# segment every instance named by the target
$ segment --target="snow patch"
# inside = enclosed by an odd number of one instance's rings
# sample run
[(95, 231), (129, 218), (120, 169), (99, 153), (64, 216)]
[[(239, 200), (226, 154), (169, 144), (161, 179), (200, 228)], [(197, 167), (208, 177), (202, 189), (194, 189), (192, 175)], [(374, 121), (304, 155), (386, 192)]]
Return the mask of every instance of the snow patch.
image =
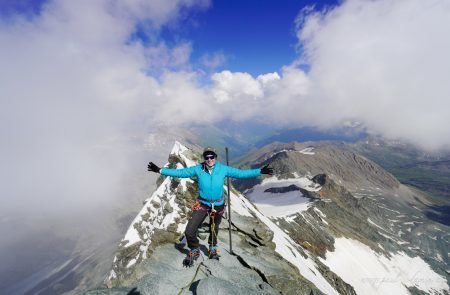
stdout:
[(287, 153), (293, 150), (283, 149), (282, 150), (275, 152), (265, 157), (263, 161), (265, 161), (271, 158), (280, 153), (285, 152)]
[(315, 155), (315, 152), (313, 152), (314, 148), (310, 147), (308, 148), (306, 148), (298, 152), (306, 155)]
[(321, 210), (316, 207), (313, 207), (313, 210), (319, 214), (320, 218), (320, 219), (324, 224), (329, 225), (329, 223), (324, 219), (326, 216)]
[(379, 208), (382, 208), (386, 210), (394, 212), (400, 214), (400, 212), (396, 210), (390, 209), (384, 206), (378, 205)]
[(298, 190), (295, 190), (283, 193), (277, 193), (265, 192), (267, 189), (287, 187), (291, 185), (295, 185), (309, 191), (318, 191), (320, 187), (309, 179), (305, 177), (285, 179), (280, 180), (275, 177), (271, 177), (263, 180), (261, 184), (255, 186), (252, 191), (248, 196), (250, 200), (254, 203), (263, 214), (270, 217), (283, 217), (307, 210), (312, 203), (310, 198), (304, 197), (302, 193)]
[(137, 261), (137, 260), (133, 258), (134, 259), (130, 260), (126, 267), (128, 268), (134, 265)]
[(335, 241), (335, 252), (326, 252), (326, 259), (319, 259), (325, 264), (334, 272), (340, 276), (343, 280), (352, 285), (358, 294), (394, 294), (398, 295), (405, 294), (410, 294), (405, 286), (411, 287), (415, 287), (425, 292), (430, 293), (445, 291), (449, 291), (446, 279), (433, 271), (427, 263), (418, 257), (409, 257), (403, 251), (397, 254), (393, 254), (390, 258), (376, 253), (367, 246), (358, 241), (344, 238), (337, 238)]
[(295, 220), (295, 219), (297, 216), (297, 214), (293, 214), (295, 215), (289, 215), (291, 216), (284, 217), (285, 221), (291, 223), (296, 223)]
[(378, 228), (383, 230), (386, 231), (383, 227), (380, 226), (375, 223), (369, 218), (367, 218), (367, 221), (371, 224)]
[(117, 275), (115, 271), (113, 270), (110, 271), (107, 281), (108, 280), (112, 280), (118, 277), (117, 276)]
[(316, 207), (314, 207), (313, 210), (317, 212), (321, 217), (325, 218), (326, 216), (321, 210)]
[(183, 154), (184, 152), (188, 150), (186, 147), (179, 142), (177, 141), (175, 141), (174, 145), (170, 153), (170, 154), (179, 155)]

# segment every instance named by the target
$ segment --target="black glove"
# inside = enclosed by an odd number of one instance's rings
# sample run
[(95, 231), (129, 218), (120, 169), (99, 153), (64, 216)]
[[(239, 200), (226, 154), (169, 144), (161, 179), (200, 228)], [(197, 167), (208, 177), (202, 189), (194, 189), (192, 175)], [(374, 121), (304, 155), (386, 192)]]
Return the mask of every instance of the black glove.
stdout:
[(156, 173), (160, 173), (160, 168), (152, 162), (149, 162), (148, 167), (148, 171), (154, 172)]
[(274, 174), (274, 172), (273, 168), (267, 167), (270, 165), (265, 165), (265, 166), (261, 168), (261, 174), (265, 174), (272, 175)]

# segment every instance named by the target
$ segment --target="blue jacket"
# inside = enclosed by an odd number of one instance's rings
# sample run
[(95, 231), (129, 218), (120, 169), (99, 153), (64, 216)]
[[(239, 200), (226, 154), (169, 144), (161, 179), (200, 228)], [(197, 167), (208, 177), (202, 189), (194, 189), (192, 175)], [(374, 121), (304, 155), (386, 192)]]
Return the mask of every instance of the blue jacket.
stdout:
[(216, 162), (211, 174), (207, 170), (203, 170), (203, 164), (199, 164), (188, 168), (180, 169), (176, 169), (162, 168), (160, 172), (162, 175), (180, 178), (188, 178), (196, 176), (198, 178), (199, 198), (200, 202), (210, 207), (213, 202), (215, 206), (223, 205), (225, 201), (223, 197), (224, 191), (223, 187), (225, 178), (227, 177), (238, 178), (253, 178), (261, 175), (260, 169), (254, 169), (242, 170), (224, 165), (218, 162)]

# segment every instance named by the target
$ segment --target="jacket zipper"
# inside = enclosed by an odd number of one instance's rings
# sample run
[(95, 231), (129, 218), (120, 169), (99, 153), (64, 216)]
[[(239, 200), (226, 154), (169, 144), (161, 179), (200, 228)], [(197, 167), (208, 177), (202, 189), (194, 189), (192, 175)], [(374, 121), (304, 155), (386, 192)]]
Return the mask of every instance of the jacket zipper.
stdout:
[[(215, 169), (214, 168), (211, 172), (210, 177), (210, 186), (211, 192), (210, 192), (212, 195), (212, 181), (213, 183), (212, 179), (213, 175)], [(212, 199), (210, 194), (210, 203), (212, 203)]]

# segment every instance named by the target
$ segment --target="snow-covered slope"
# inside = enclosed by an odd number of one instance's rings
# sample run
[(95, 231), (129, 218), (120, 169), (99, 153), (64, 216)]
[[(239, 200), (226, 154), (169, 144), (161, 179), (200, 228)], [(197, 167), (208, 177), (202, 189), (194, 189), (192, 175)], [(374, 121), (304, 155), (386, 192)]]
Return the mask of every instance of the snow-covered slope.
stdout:
[[(317, 255), (319, 261), (328, 267), (346, 282), (352, 285), (358, 294), (407, 294), (424, 292), (428, 294), (448, 294), (449, 289), (443, 257), (449, 251), (439, 245), (447, 244), (445, 230), (449, 228), (430, 220), (408, 201), (417, 198), (406, 188), (397, 189), (372, 187), (373, 183), (380, 182), (380, 175), (387, 175), (385, 172), (373, 170), (374, 165), (360, 163), (358, 169), (361, 177), (366, 178), (361, 183), (346, 180), (365, 194), (359, 193), (356, 198), (339, 183), (344, 183), (342, 175), (332, 175), (338, 183), (324, 175), (313, 180), (326, 186), (317, 188), (308, 175), (299, 178), (296, 163), (312, 163), (315, 157), (318, 163), (330, 158), (329, 152), (335, 155), (335, 150), (323, 146), (315, 153), (300, 146), (291, 145), (286, 147), (276, 146), (281, 151), (263, 159), (265, 164), (269, 163), (283, 173), (278, 177), (269, 178), (245, 191), (258, 209), (273, 220), (296, 241)], [(410, 246), (417, 240), (417, 235), (411, 235), (415, 231), (421, 235), (420, 227), (433, 231), (432, 238), (436, 242), (427, 241), (428, 251), (434, 254), (430, 257), (419, 248)], [(329, 163), (341, 168), (351, 170), (352, 165), (336, 161)], [(357, 155), (342, 157), (346, 159), (356, 159)], [(298, 153), (306, 154), (300, 159), (308, 159), (299, 161)], [(391, 176), (388, 175), (387, 182), (392, 184)], [(342, 171), (344, 175), (354, 172)], [(360, 167), (367, 167), (367, 173)], [(334, 174), (339, 170), (332, 168)], [(283, 158), (278, 155), (284, 153)]]
[(449, 291), (446, 279), (434, 272), (426, 262), (419, 257), (411, 257), (403, 252), (393, 254), (389, 257), (378, 254), (372, 250), (367, 245), (355, 240), (344, 238), (339, 238), (335, 240), (335, 251), (326, 253), (326, 259), (320, 260), (332, 270), (353, 286), (358, 294), (391, 294), (406, 295), (410, 294), (408, 288), (414, 287), (429, 294), (435, 294), (447, 292)]

